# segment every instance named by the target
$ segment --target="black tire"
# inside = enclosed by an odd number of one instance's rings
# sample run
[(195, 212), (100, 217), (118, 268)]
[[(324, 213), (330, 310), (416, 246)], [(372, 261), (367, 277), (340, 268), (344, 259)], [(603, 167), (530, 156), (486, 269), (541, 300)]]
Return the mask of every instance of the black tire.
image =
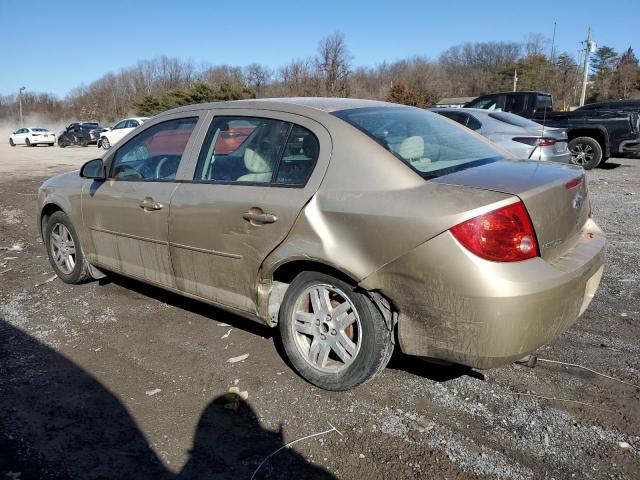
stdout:
[(31, 147), (32, 145), (29, 139), (27, 137), (25, 140), (25, 144), (27, 147)]
[(64, 148), (68, 145), (66, 143), (62, 142), (61, 143), (59, 140), (58, 145), (60, 148)]
[(87, 138), (83, 138), (80, 143), (81, 146), (83, 147), (87, 147), (89, 144), (89, 140)]
[(11, 138), (9, 139), (9, 143), (11, 147), (15, 147), (16, 144), (15, 144)]
[(104, 137), (103, 137), (100, 142), (99, 147), (101, 146), (104, 150), (108, 150), (111, 146), (109, 141), (108, 138)]
[[(279, 313), (279, 330), (283, 346), (289, 359), (299, 374), (309, 382), (323, 389), (338, 391), (349, 390), (369, 380), (386, 367), (391, 357), (394, 347), (393, 328), (385, 322), (383, 315), (367, 294), (357, 290), (354, 285), (326, 274), (315, 272), (301, 272), (291, 283), (285, 294)], [(335, 298), (343, 298), (350, 303), (350, 308), (335, 318), (341, 318), (347, 312), (351, 312), (348, 316), (355, 315), (352, 325), (336, 332), (339, 328), (331, 315), (319, 314), (298, 310), (300, 305), (307, 305), (310, 311), (312, 300), (307, 292), (316, 287), (328, 289)], [(334, 349), (329, 349), (329, 353), (324, 356), (325, 360), (320, 360), (321, 366), (312, 365), (310, 358), (315, 356), (311, 352), (316, 341), (320, 344), (326, 344), (324, 334), (329, 341), (340, 342), (341, 334), (350, 335), (351, 344), (357, 348), (355, 354), (349, 356), (348, 363), (341, 360)], [(298, 322), (294, 316), (297, 311), (314, 319), (307, 322)], [(313, 329), (313, 333), (301, 333), (295, 328), (301, 326), (307, 329)], [(342, 305), (338, 300), (332, 300), (327, 292), (327, 299), (331, 304)], [(306, 354), (302, 351), (305, 346), (310, 351)], [(315, 350), (321, 352), (322, 346)], [(322, 322), (317, 317), (325, 318)], [(338, 366), (333, 368), (330, 363)], [(337, 310), (335, 305), (332, 309)]]
[(578, 137), (573, 139), (569, 143), (569, 148), (572, 156), (571, 163), (582, 166), (586, 170), (590, 170), (596, 167), (601, 163), (603, 156), (602, 146), (594, 139), (589, 137)]
[[(86, 260), (76, 231), (68, 216), (63, 211), (57, 211), (51, 215), (43, 226), (45, 243), (49, 260), (57, 276), (64, 282), (70, 284), (76, 284), (85, 282), (91, 278), (89, 264)], [(55, 260), (52, 245), (52, 233), (58, 225), (64, 226), (69, 233), (73, 241), (75, 248), (75, 258), (74, 265), (70, 272), (63, 271), (58, 265)]]

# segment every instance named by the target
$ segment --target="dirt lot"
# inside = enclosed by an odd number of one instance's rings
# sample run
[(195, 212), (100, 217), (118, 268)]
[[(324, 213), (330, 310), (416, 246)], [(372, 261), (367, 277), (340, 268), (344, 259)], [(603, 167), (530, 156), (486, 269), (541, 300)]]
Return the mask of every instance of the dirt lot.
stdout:
[[(75, 168), (98, 154), (96, 148), (0, 147), (0, 449), (0, 477), (17, 479), (98, 478), (250, 478), (263, 459), (290, 441), (324, 431), (332, 431), (301, 441), (269, 458), (254, 478), (304, 478), (565, 479), (640, 479), (640, 389), (580, 369), (542, 361), (533, 369), (515, 365), (484, 372), (435, 365), (398, 354), (379, 378), (348, 393), (328, 393), (308, 385), (286, 365), (270, 330), (199, 303), (119, 277), (71, 287), (54, 278), (37, 231), (34, 213), (35, 190), (46, 175)], [(584, 317), (555, 343), (538, 351), (541, 358), (580, 364), (636, 385), (640, 380), (640, 160), (616, 159), (588, 174), (595, 216), (611, 239), (603, 284)], [(236, 403), (238, 412), (225, 407), (225, 394), (232, 385), (248, 393), (248, 401)], [(235, 364), (226, 360), (247, 353), (251, 356)]]

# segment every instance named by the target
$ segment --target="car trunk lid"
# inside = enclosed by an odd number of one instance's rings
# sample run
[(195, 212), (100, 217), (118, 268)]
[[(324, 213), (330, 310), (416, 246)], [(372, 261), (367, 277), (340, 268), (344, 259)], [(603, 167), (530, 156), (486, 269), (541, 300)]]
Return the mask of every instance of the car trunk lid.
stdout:
[(523, 201), (534, 225), (541, 255), (546, 261), (552, 261), (568, 251), (576, 241), (579, 233), (588, 218), (590, 209), (586, 181), (583, 170), (577, 167), (558, 164), (551, 164), (535, 161), (498, 161), (435, 178), (431, 181), (445, 184), (458, 185), (516, 195)]

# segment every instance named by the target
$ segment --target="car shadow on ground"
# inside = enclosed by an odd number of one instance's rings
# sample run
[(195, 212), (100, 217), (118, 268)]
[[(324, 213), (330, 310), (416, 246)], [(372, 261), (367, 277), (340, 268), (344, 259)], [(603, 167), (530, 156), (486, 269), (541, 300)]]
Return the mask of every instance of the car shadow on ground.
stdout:
[(469, 367), (457, 364), (451, 364), (431, 359), (407, 355), (401, 352), (397, 347), (387, 368), (394, 370), (399, 370), (437, 382), (446, 382), (464, 376), (471, 377), (480, 380), (486, 379), (483, 374)]
[[(258, 323), (202, 302), (126, 277), (114, 273), (110, 273), (98, 282), (102, 285), (113, 284), (128, 290), (219, 322), (223, 322), (257, 336), (273, 340), (275, 348), (284, 363), (293, 371), (297, 373), (286, 353), (276, 329)], [(434, 359), (428, 359), (403, 354), (397, 345), (388, 367), (393, 370), (399, 370), (437, 382), (444, 382), (464, 376), (484, 380), (483, 374), (465, 366), (440, 362)]]
[[(229, 401), (222, 396), (215, 399), (201, 413), (187, 462), (177, 474), (165, 467), (125, 407), (114, 394), (81, 367), (29, 335), (0, 319), (0, 474), (1, 478), (38, 479), (130, 479), (179, 480), (208, 478), (225, 479), (250, 478), (262, 460), (284, 445), (282, 432), (263, 429), (250, 406), (238, 399), (238, 413), (223, 406)], [(263, 465), (255, 478), (334, 478), (329, 472), (308, 462), (294, 451), (285, 448)]]
[(620, 163), (617, 163), (608, 161), (604, 163), (599, 163), (598, 168), (605, 170), (612, 170), (618, 168), (622, 166)]

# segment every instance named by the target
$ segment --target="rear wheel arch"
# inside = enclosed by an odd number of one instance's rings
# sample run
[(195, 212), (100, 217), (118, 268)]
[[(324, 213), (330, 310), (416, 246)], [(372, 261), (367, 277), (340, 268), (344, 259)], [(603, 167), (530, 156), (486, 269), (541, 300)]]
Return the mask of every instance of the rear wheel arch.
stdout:
[(568, 134), (568, 140), (570, 141), (576, 138), (583, 137), (588, 137), (593, 139), (598, 142), (602, 149), (603, 154), (603, 158), (609, 156), (609, 141), (608, 136), (605, 131), (599, 129), (593, 128), (578, 128), (574, 129), (568, 129), (567, 136)]
[(341, 270), (336, 267), (315, 259), (292, 259), (276, 265), (271, 272), (263, 272), (261, 282), (261, 286), (267, 288), (259, 288), (259, 305), (262, 305), (261, 311), (262, 315), (270, 326), (276, 326), (278, 322), (278, 318), (281, 305), (287, 290), (292, 281), (300, 274), (304, 272), (313, 272), (326, 274), (342, 280), (350, 285), (357, 286), (358, 282), (353, 276)]

